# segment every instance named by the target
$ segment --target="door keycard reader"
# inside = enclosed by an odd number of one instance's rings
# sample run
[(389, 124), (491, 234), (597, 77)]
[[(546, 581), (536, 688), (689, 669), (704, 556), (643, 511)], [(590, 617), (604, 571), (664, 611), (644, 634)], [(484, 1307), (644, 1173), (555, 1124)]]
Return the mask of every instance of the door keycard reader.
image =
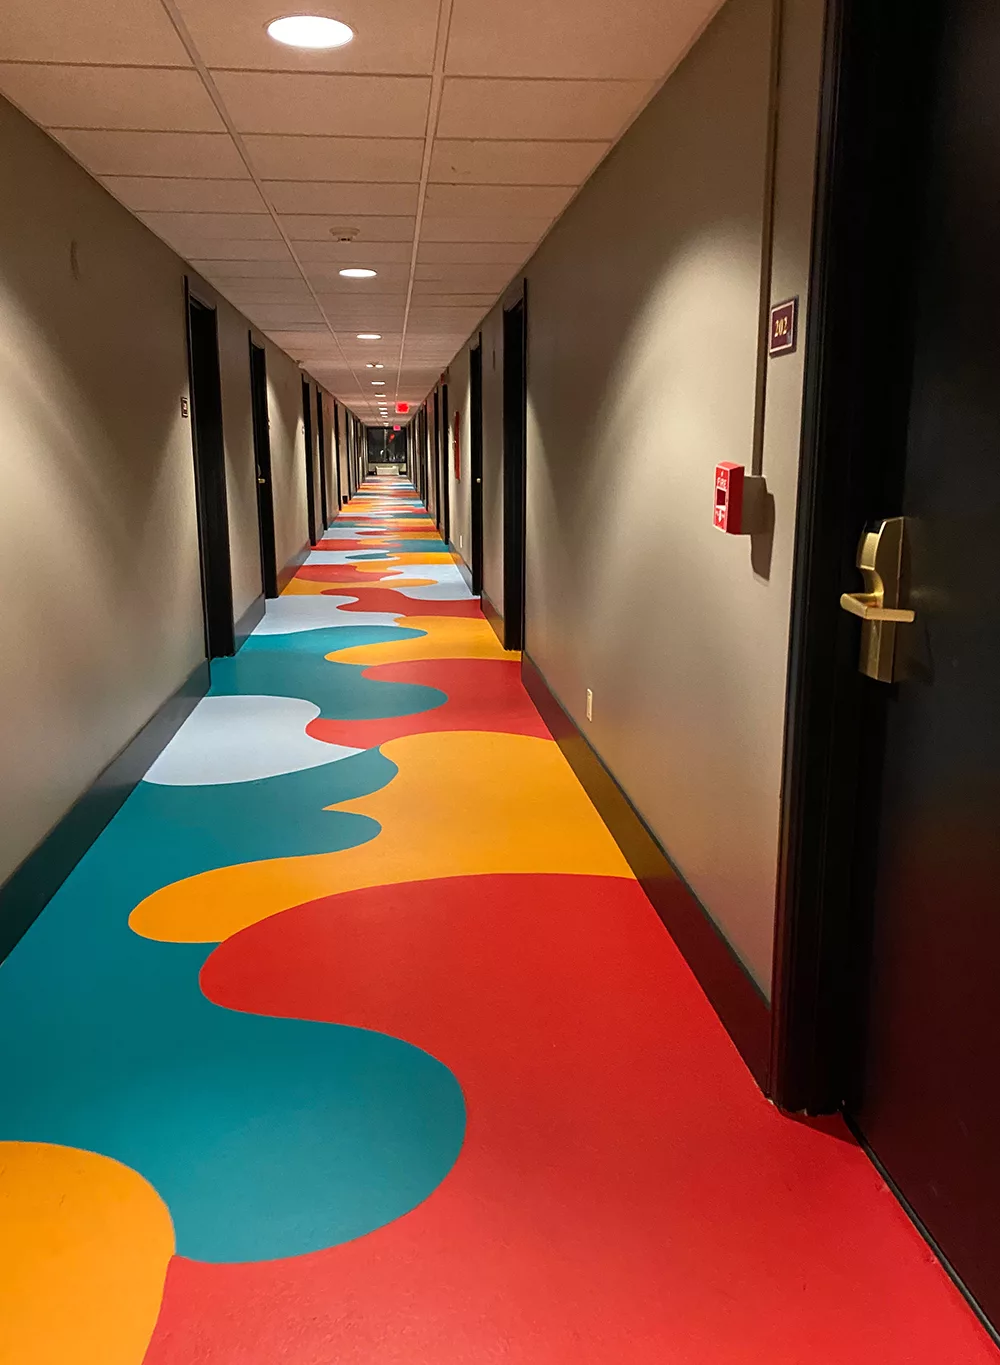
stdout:
[(715, 471), (715, 496), (713, 524), (719, 530), (728, 534), (740, 535), (743, 531), (743, 517), (745, 466), (729, 462), (724, 462), (717, 465)]

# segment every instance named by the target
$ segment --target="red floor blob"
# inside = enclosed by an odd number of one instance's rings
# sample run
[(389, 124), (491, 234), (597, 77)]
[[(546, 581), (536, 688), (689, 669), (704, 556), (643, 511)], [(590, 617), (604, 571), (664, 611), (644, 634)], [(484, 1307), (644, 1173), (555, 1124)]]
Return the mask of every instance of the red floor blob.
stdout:
[(366, 536), (361, 538), (321, 540), (315, 543), (314, 549), (322, 551), (334, 551), (357, 552), (367, 550), (383, 550), (386, 546), (399, 540), (398, 532), (392, 535), (378, 536)]
[(148, 1365), (646, 1365), (996, 1365), (994, 1350), (863, 1154), (850, 1140), (786, 1120), (764, 1101), (636, 882), (560, 876), (487, 876), (377, 888), (314, 902), (261, 922), (218, 947), (202, 970), (206, 996), (227, 1008), (384, 1030), (425, 1048), (453, 1068), (469, 1105), (467, 1139), (455, 1168), (424, 1205), (355, 1243), (285, 1262), (223, 1266), (174, 1259)]
[(445, 659), (377, 665), (364, 669), (364, 677), (379, 681), (414, 683), (435, 687), (447, 693), (449, 699), (444, 705), (423, 713), (389, 718), (353, 721), (316, 719), (307, 726), (307, 734), (322, 741), (358, 748), (372, 748), (402, 736), (439, 731), (479, 730), (530, 735), (548, 739), (549, 733), (520, 681), (520, 664), (513, 660)]
[[(386, 561), (380, 569), (378, 561), (367, 561), (367, 570), (354, 563), (340, 565), (336, 564), (310, 564), (304, 565), (296, 571), (295, 577), (307, 581), (337, 584), (348, 583), (353, 587), (356, 581), (358, 587), (370, 588), (378, 585), (378, 573), (371, 571), (375, 569), (387, 573), (391, 570), (400, 570), (398, 577), (404, 577), (403, 569), (408, 569), (415, 566), (402, 566)], [(415, 574), (407, 572), (405, 577), (414, 578)]]
[[(482, 614), (478, 598), (444, 599), (423, 599), (411, 598), (400, 592), (386, 587), (372, 587), (364, 590), (359, 601), (343, 608), (345, 612), (362, 612), (385, 611), (401, 616), (444, 616), (470, 618), (481, 618)], [(331, 588), (321, 595), (336, 595), (341, 589)]]

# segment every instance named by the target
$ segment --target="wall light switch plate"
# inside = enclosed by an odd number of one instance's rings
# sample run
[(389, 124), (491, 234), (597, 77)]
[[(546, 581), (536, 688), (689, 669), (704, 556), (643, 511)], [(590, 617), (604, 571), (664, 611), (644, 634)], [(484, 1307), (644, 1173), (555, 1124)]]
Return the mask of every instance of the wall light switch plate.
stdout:
[(463, 541), (463, 536), (461, 532), (459, 535), (459, 547), (460, 549), (464, 548)]
[(593, 693), (591, 689), (587, 689), (586, 694), (586, 718), (588, 722), (593, 720)]
[(189, 415), (189, 402), (187, 396), (181, 396), (180, 403), (181, 416), (183, 419), (187, 419)]

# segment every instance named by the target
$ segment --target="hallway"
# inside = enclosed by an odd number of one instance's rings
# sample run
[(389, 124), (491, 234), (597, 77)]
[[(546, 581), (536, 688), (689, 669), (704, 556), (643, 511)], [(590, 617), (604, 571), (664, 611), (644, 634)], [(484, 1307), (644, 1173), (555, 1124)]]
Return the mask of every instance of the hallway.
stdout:
[(521, 686), (517, 656), (505, 653), (408, 483), (385, 478), (363, 485), (236, 657), (212, 662), (212, 689), (2, 967), (0, 1214), (14, 1232), (0, 1241), (0, 1362), (12, 1365), (484, 1365), (488, 1362), (666, 1365), (914, 1365), (995, 1361), (994, 1348), (839, 1119), (797, 1124), (766, 1103)]

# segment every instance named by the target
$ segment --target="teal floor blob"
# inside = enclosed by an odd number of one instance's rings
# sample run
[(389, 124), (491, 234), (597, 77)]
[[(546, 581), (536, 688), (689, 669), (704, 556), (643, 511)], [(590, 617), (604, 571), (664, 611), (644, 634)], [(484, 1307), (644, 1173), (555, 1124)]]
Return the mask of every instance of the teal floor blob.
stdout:
[(212, 662), (212, 695), (295, 696), (319, 705), (323, 719), (367, 719), (392, 717), (428, 711), (444, 704), (447, 698), (443, 691), (422, 685), (368, 680), (363, 676), (364, 666), (327, 660), (325, 654), (363, 644), (417, 638), (427, 632), (407, 628), (346, 625), (274, 635), (252, 636), (235, 657)]
[[(0, 1139), (63, 1144), (108, 1155), (141, 1173), (163, 1197), (173, 1218), (179, 1255), (208, 1262), (266, 1261), (310, 1252), (361, 1236), (413, 1209), (441, 1182), (458, 1156), (465, 1130), (464, 1096), (452, 1072), (423, 1050), (384, 1034), (342, 1026), (238, 1013), (210, 1004), (199, 990), (199, 974), (211, 947), (151, 941), (132, 933), (127, 918), (138, 902), (165, 885), (226, 864), (343, 850), (376, 837), (380, 826), (366, 817), (324, 808), (383, 788), (397, 770), (376, 749), (328, 764), (253, 781), (191, 786), (140, 783), (0, 970)], [(251, 640), (236, 658), (213, 664), (213, 692), (301, 696), (337, 717), (398, 715), (442, 705), (446, 695), (434, 688), (366, 681), (360, 667), (327, 662), (322, 653), (337, 645), (420, 634), (414, 631), (340, 627)]]

